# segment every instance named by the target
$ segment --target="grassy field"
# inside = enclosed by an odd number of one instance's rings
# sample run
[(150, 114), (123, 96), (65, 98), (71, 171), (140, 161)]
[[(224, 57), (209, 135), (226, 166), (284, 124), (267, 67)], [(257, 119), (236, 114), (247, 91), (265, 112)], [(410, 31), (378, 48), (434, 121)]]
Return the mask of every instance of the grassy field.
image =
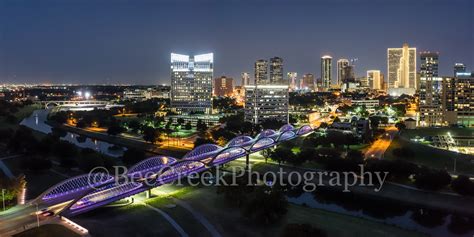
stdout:
[(105, 207), (97, 209), (91, 212), (87, 213), (71, 218), (72, 220), (87, 229), (88, 229), (91, 236), (98, 237), (102, 236), (107, 237), (113, 236), (117, 237), (122, 236), (132, 236), (136, 237), (141, 236), (179, 236), (179, 233), (170, 225), (168, 221), (155, 211), (141, 204), (132, 204), (132, 205), (121, 207)]
[(77, 237), (81, 236), (61, 225), (53, 224), (48, 224), (46, 225), (41, 226), (38, 228), (34, 228), (24, 232), (23, 232), (13, 236), (15, 237)]
[[(468, 155), (452, 152), (444, 150), (438, 149), (425, 145), (407, 141), (396, 136), (389, 147), (385, 153), (384, 158), (391, 159), (401, 159), (418, 164), (438, 169), (445, 169), (449, 171), (449, 172), (453, 172), (454, 168), (454, 159), (456, 159), (456, 170), (458, 173), (474, 175), (474, 165)], [(406, 147), (411, 149), (414, 153), (414, 157), (397, 157), (393, 154), (393, 150), (402, 147)]]
[(216, 228), (223, 236), (278, 236), (281, 232), (287, 223), (307, 223), (324, 230), (331, 236), (384, 236), (388, 237), (393, 236), (424, 236), (415, 232), (402, 230), (402, 229), (387, 225), (362, 219), (320, 210), (290, 204), (288, 210), (286, 217), (279, 223), (269, 226), (263, 226), (241, 217), (240, 210), (226, 205), (222, 196), (217, 195), (214, 188), (209, 187), (194, 190), (178, 197), (191, 204), (194, 208), (202, 213)]
[(452, 128), (444, 127), (442, 128), (426, 128), (408, 129), (403, 131), (402, 135), (407, 138), (413, 138), (417, 136), (423, 137), (428, 136), (442, 135), (446, 135), (448, 132), (453, 136), (474, 136), (474, 128)]

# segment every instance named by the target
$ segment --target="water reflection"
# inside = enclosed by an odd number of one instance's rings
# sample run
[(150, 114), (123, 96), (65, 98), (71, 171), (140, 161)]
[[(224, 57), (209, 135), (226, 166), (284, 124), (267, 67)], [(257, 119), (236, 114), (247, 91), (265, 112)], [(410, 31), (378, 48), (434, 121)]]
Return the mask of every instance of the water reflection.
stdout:
[(37, 131), (48, 134), (51, 133), (58, 136), (63, 140), (67, 141), (79, 147), (84, 148), (90, 148), (95, 150), (103, 154), (114, 157), (119, 157), (123, 155), (124, 148), (116, 149), (113, 144), (84, 137), (73, 133), (67, 132), (61, 129), (52, 128), (52, 127), (45, 123), (49, 112), (49, 110), (41, 109), (43, 110), (35, 110), (31, 116), (26, 118), (22, 120), (20, 124), (30, 128)]
[(406, 229), (414, 230), (434, 236), (474, 236), (474, 218), (441, 211), (406, 205), (397, 202), (386, 200), (377, 200), (351, 193), (336, 192), (321, 188), (312, 193), (304, 192), (301, 187), (295, 187), (287, 190), (287, 194), (288, 200), (292, 203), (349, 215), (397, 226)]

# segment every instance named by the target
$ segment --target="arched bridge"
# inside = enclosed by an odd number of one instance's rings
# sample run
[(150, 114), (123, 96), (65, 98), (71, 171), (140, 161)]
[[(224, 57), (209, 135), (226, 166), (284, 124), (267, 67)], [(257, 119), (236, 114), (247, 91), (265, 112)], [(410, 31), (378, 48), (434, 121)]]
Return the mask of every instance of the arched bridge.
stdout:
[(196, 147), (179, 160), (175, 158), (163, 156), (157, 156), (146, 159), (131, 167), (123, 177), (114, 177), (101, 173), (95, 173), (91, 175), (83, 175), (71, 178), (52, 187), (39, 196), (34, 202), (51, 206), (68, 201), (67, 205), (61, 211), (60, 215), (76, 215), (133, 195), (185, 177), (192, 173), (202, 172), (215, 166), (221, 165), (242, 157), (247, 157), (247, 166), (249, 154), (271, 147), (281, 142), (293, 139), (297, 137), (307, 135), (313, 131), (309, 125), (305, 125), (299, 128), (295, 128), (291, 125), (284, 125), (277, 131), (268, 129), (261, 132), (254, 138), (247, 136), (238, 136), (231, 140), (223, 147), (213, 144), (206, 144)]
[(45, 109), (48, 109), (52, 107), (56, 107), (73, 109), (90, 108), (99, 108), (108, 109), (112, 107), (123, 107), (123, 105), (116, 104), (112, 104), (112, 103), (108, 101), (92, 100), (56, 100), (52, 101), (40, 101), (39, 103), (45, 107)]

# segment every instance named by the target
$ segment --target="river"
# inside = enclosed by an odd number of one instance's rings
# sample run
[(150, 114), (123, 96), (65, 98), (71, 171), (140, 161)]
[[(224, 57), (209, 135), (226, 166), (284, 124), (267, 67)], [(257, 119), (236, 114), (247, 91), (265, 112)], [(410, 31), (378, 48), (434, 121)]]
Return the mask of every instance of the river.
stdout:
[[(119, 149), (111, 149), (114, 145), (109, 143), (94, 139), (88, 138), (78, 135), (74, 133), (67, 132), (66, 135), (61, 137), (61, 139), (69, 142), (81, 148), (90, 148), (95, 150), (105, 155), (113, 157), (119, 157), (123, 155), (123, 148)], [(24, 119), (20, 122), (20, 125), (23, 125), (32, 129), (43, 133), (48, 134), (52, 132), (52, 127), (45, 122), (50, 111), (46, 109), (39, 109), (41, 110), (36, 110), (28, 117)]]

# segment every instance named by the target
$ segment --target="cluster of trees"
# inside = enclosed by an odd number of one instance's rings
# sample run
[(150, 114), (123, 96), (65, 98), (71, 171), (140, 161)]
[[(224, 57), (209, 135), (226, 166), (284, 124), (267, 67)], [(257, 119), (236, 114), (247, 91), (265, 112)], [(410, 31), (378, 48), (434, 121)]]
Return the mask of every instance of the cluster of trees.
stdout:
[(141, 101), (125, 101), (123, 102), (125, 106), (123, 109), (119, 109), (118, 112), (134, 113), (143, 114), (154, 114), (156, 111), (164, 109), (169, 106), (169, 99), (166, 99), (154, 98), (149, 100)]
[(95, 151), (91, 149), (85, 149), (79, 150), (75, 145), (60, 139), (60, 137), (65, 136), (66, 132), (62, 129), (54, 128), (51, 134), (49, 134), (40, 139), (36, 138), (33, 134), (31, 130), (21, 125), (16, 131), (10, 131), (0, 130), (0, 137), (4, 137), (1, 135), (6, 132), (10, 132), (8, 142), (5, 138), (1, 139), (8, 144), (8, 148), (10, 152), (22, 153), (27, 155), (22, 160), (20, 165), (25, 170), (33, 172), (40, 172), (51, 168), (52, 164), (51, 159), (55, 157), (59, 161), (61, 166), (68, 168), (78, 167), (85, 172), (96, 166), (112, 167), (114, 163), (113, 159), (99, 154)]
[(303, 107), (324, 106), (324, 101), (321, 96), (320, 96), (316, 93), (306, 93), (302, 94), (293, 92), (289, 94), (289, 104), (292, 106)]
[(4, 100), (0, 100), (0, 120), (2, 116), (3, 117), (5, 122), (11, 124), (15, 124), (18, 122), (18, 118), (15, 115), (19, 110), (25, 106), (30, 105), (33, 103), (29, 100), (18, 102), (8, 102)]
[(26, 182), (25, 177), (24, 175), (20, 175), (14, 179), (10, 179), (0, 176), (0, 190), (5, 189), (4, 196), (5, 204), (6, 207), (14, 206), (16, 203), (17, 198), (18, 194), (22, 192), (22, 191), (26, 186)]
[(225, 113), (232, 113), (237, 110), (242, 108), (242, 106), (239, 106), (237, 103), (235, 98), (227, 97), (214, 97), (212, 101), (212, 104), (213, 108)]
[(292, 224), (287, 224), (284, 228), (281, 234), (281, 237), (292, 237), (296, 236), (301, 237), (324, 237), (328, 236), (326, 232), (322, 230), (312, 226), (309, 224), (302, 224), (290, 223)]
[[(243, 217), (245, 217), (253, 221), (266, 225), (274, 223), (282, 218), (286, 214), (287, 210), (288, 202), (281, 187), (275, 186), (270, 187), (261, 185), (256, 185), (257, 181), (254, 179), (250, 180), (246, 174), (242, 177), (239, 177), (235, 180), (237, 185), (221, 185), (217, 187), (217, 193), (222, 194), (229, 205), (240, 208)], [(223, 179), (228, 183), (233, 183), (235, 177), (227, 176)]]
[(389, 172), (388, 179), (392, 181), (405, 181), (413, 179), (416, 187), (424, 190), (437, 191), (450, 186), (452, 190), (462, 195), (467, 195), (474, 196), (474, 183), (466, 176), (461, 175), (454, 179), (451, 176), (447, 171), (443, 170), (432, 169), (424, 166), (420, 166), (413, 163), (400, 160), (385, 160), (371, 159), (366, 162), (365, 167), (368, 172), (380, 171)]

